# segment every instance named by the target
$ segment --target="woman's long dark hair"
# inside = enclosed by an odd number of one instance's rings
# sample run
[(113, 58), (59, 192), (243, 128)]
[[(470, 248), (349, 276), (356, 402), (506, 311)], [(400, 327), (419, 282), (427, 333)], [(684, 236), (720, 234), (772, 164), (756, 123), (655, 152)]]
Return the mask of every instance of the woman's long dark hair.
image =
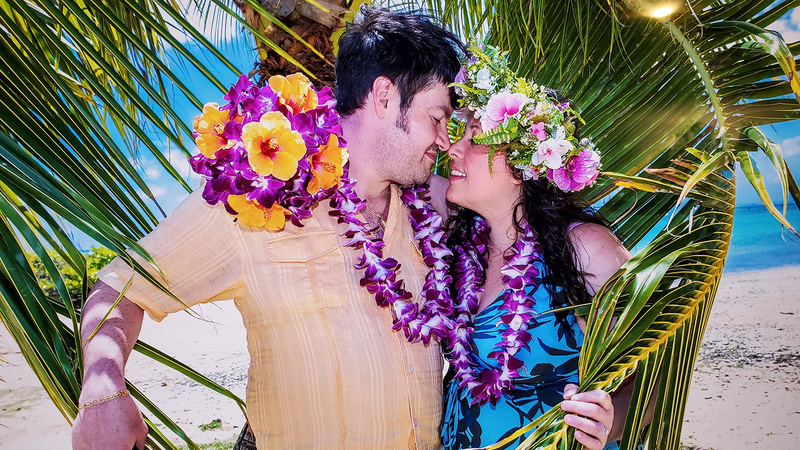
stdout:
[[(594, 223), (606, 226), (606, 222), (593, 210), (576, 202), (571, 194), (562, 191), (544, 178), (522, 181), (522, 195), (514, 211), (514, 223), (518, 232), (522, 232), (521, 222), (526, 220), (539, 245), (544, 261), (545, 270), (543, 276), (544, 284), (551, 296), (550, 308), (554, 308), (587, 303), (591, 301), (592, 296), (586, 288), (584, 275), (577, 266), (575, 246), (569, 238), (570, 225), (574, 223)], [(456, 206), (457, 214), (451, 217), (448, 222), (449, 235), (448, 243), (451, 248), (473, 235), (475, 212)], [(470, 255), (485, 268), (488, 255)], [(557, 314), (559, 321), (563, 321), (567, 314)]]

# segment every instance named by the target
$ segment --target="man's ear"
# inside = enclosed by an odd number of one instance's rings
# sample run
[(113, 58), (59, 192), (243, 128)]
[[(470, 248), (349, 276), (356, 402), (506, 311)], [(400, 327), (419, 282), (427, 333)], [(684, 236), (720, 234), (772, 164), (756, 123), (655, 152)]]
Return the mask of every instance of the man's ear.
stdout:
[(369, 99), (377, 117), (382, 119), (386, 117), (389, 109), (389, 103), (395, 92), (395, 87), (391, 80), (384, 76), (379, 76), (374, 81), (372, 87), (371, 94)]

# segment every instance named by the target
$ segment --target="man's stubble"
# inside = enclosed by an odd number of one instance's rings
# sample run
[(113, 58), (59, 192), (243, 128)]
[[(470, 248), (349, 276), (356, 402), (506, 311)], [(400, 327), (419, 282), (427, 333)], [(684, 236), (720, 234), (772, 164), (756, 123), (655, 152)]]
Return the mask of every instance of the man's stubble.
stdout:
[(430, 175), (431, 165), (427, 163), (428, 159), (425, 153), (433, 149), (439, 149), (435, 143), (424, 150), (412, 149), (414, 145), (408, 119), (408, 110), (400, 113), (394, 124), (387, 129), (382, 131), (376, 139), (370, 154), (370, 161), (373, 168), (381, 173), (384, 178), (401, 185), (407, 185), (423, 183), (427, 181)]

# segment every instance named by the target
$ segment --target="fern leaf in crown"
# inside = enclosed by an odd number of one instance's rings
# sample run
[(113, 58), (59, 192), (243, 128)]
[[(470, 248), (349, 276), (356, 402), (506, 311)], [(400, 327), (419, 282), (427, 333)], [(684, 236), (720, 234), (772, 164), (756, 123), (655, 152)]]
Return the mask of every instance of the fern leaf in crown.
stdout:
[(510, 119), (505, 123), (501, 123), (493, 129), (472, 138), (473, 142), (483, 145), (498, 145), (511, 142), (519, 137), (519, 122), (515, 119)]

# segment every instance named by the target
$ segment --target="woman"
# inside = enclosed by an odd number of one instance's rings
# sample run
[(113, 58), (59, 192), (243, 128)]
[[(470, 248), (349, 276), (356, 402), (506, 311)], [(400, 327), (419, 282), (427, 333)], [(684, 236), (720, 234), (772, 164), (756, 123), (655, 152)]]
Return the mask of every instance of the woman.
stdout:
[[(477, 50), (456, 84), (469, 115), (463, 137), (450, 147), (451, 175), (445, 197), (459, 208), (450, 221), (450, 243), (455, 255), (453, 270), (457, 329), (443, 343), (451, 364), (445, 383), (445, 408), (442, 435), (445, 450), (488, 446), (514, 433), (557, 404), (570, 413), (564, 421), (575, 429), (575, 438), (588, 449), (616, 448), (616, 443), (606, 443), (621, 436), (627, 399), (621, 398), (616, 409), (609, 394), (601, 390), (577, 394), (578, 362), (586, 322), (569, 312), (540, 314), (554, 308), (590, 302), (593, 293), (631, 256), (601, 220), (573, 202), (571, 193), (592, 183), (597, 175), (599, 159), (590, 141), (578, 139), (574, 129), (576, 114), (553, 93), (514, 76), (496, 49)], [(522, 441), (522, 437), (507, 447), (512, 449)]]

